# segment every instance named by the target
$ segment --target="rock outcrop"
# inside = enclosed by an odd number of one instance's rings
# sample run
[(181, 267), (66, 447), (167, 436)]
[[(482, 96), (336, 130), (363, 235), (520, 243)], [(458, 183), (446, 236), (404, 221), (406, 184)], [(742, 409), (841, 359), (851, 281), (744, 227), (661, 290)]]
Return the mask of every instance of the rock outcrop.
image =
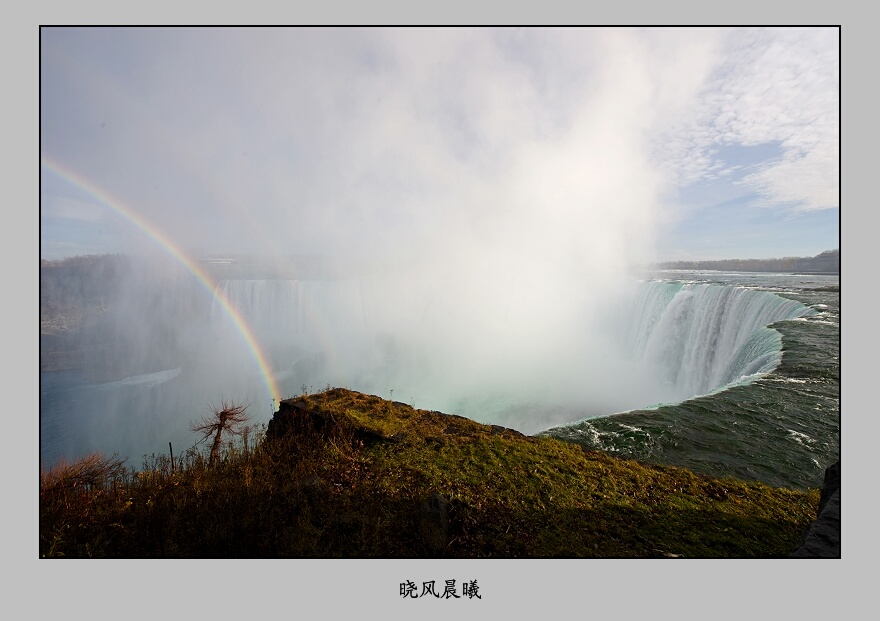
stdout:
[[(643, 464), (551, 438), (526, 436), (517, 431), (340, 388), (283, 400), (267, 428), (261, 450), (271, 466), (265, 476), (281, 473), (271, 484), (273, 504), (268, 508), (282, 529), (270, 548), (291, 556), (364, 556), (436, 558), (727, 557), (775, 558), (790, 555), (816, 515), (817, 490), (798, 491), (700, 476), (681, 468)], [(805, 555), (828, 555), (810, 544), (804, 548)], [(823, 509), (834, 508), (835, 500), (823, 498)], [(682, 511), (682, 499), (693, 509)]]
[(799, 547), (791, 556), (798, 558), (841, 558), (840, 540), (841, 528), (840, 514), (841, 480), (841, 463), (839, 461), (826, 469), (817, 517), (802, 538)]

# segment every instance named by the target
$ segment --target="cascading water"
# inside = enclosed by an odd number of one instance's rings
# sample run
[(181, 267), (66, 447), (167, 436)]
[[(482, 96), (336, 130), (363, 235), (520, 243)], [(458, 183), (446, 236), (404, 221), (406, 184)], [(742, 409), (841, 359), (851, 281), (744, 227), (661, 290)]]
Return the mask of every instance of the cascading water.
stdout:
[[(839, 457), (839, 279), (828, 276), (687, 273), (651, 282), (629, 281), (619, 297), (572, 296), (560, 305), (557, 287), (535, 296), (534, 281), (511, 278), (494, 287), (455, 288), (437, 280), (386, 278), (335, 280), (236, 279), (224, 281), (217, 287), (257, 336), (285, 397), (330, 385), (341, 386), (534, 434), (541, 433), (639, 459), (788, 486), (821, 485), (824, 467)], [(221, 398), (250, 402), (256, 422), (268, 422), (276, 405), (265, 401), (265, 386), (227, 308), (217, 301), (206, 322), (201, 296), (190, 304), (198, 316), (161, 342), (177, 343), (167, 367), (153, 366), (114, 381), (97, 384), (72, 372), (41, 373), (41, 463), (48, 465), (63, 456), (71, 460), (97, 450), (135, 459), (173, 444), (176, 452), (194, 441), (187, 423)], [(553, 303), (567, 311), (547, 319)]]
[(545, 428), (540, 434), (645, 462), (681, 466), (702, 474), (761, 481), (770, 485), (802, 489), (821, 486), (825, 467), (840, 457), (839, 277), (830, 275), (674, 272), (662, 280), (642, 284), (629, 300), (630, 312), (621, 316), (627, 351), (634, 362), (655, 368), (661, 382), (651, 390), (662, 397), (626, 410), (614, 410)]
[[(380, 359), (383, 352), (388, 357), (387, 322), (393, 321), (392, 310), (401, 306), (399, 301), (392, 305), (382, 287), (373, 283), (351, 280), (334, 280), (244, 279), (221, 281), (217, 291), (243, 316), (271, 358), (278, 380), (289, 380), (288, 394), (296, 394), (301, 384), (315, 388), (328, 384), (351, 386), (356, 383), (363, 389), (370, 389), (362, 382), (365, 374), (376, 375), (389, 361)], [(211, 313), (212, 322), (222, 323), (228, 320), (222, 306), (215, 298)]]
[[(727, 286), (660, 281), (639, 283), (620, 330), (606, 330), (606, 326), (587, 326), (595, 332), (615, 332), (606, 340), (620, 351), (587, 352), (582, 356), (560, 356), (559, 370), (529, 372), (507, 383), (510, 394), (501, 396), (496, 375), (483, 399), (468, 386), (469, 394), (438, 397), (439, 392), (462, 390), (461, 378), (447, 375), (447, 367), (468, 363), (456, 351), (457, 357), (444, 357), (429, 350), (458, 330), (473, 330), (473, 326), (449, 322), (447, 301), (424, 294), (431, 288), (413, 291), (412, 284), (365, 280), (261, 280), (223, 280), (218, 289), (247, 320), (270, 352), (279, 379), (287, 381), (288, 392), (295, 393), (301, 384), (315, 388), (336, 384), (388, 396), (389, 389), (398, 388), (402, 399), (417, 397), (420, 404), (439, 409), (446, 407), (485, 422), (500, 422), (530, 433), (558, 424), (635, 408), (682, 401), (769, 372), (778, 365), (781, 355), (781, 336), (767, 325), (806, 314), (810, 310), (800, 303), (767, 292)], [(560, 383), (573, 380), (583, 384), (574, 399)], [(537, 404), (558, 408), (552, 415), (527, 413)], [(618, 391), (627, 381), (633, 387), (627, 394), (598, 394)], [(503, 410), (517, 404), (517, 417), (503, 416)], [(223, 309), (215, 308), (213, 315), (221, 319)], [(522, 376), (534, 384), (524, 388)]]
[(769, 372), (778, 365), (781, 355), (781, 336), (768, 326), (775, 322), (794, 319), (811, 311), (799, 302), (767, 292), (727, 286), (655, 281), (641, 284), (629, 323), (628, 344), (635, 359), (656, 367), (666, 385), (673, 388), (678, 400), (705, 394), (755, 375)]

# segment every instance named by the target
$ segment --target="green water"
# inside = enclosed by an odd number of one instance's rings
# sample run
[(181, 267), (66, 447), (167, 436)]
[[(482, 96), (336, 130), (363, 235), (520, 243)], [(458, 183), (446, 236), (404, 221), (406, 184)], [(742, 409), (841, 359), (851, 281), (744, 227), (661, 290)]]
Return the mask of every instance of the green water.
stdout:
[(817, 276), (664, 272), (659, 275), (663, 278), (752, 287), (798, 301), (814, 309), (815, 315), (771, 325), (782, 335), (782, 361), (776, 369), (753, 382), (673, 405), (595, 418), (543, 432), (548, 435), (651, 463), (683, 466), (703, 474), (762, 481), (768, 484), (796, 489), (821, 486), (825, 468), (840, 457), (840, 382), (839, 277)]

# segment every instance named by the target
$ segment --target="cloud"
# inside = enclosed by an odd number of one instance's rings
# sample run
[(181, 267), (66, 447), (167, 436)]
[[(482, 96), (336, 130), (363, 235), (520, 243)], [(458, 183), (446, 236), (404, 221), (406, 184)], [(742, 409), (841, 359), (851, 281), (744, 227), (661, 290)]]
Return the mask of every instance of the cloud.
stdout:
[[(379, 354), (384, 332), (415, 354), (431, 356), (420, 380), (434, 391), (466, 395), (470, 387), (514, 385), (527, 398), (543, 392), (606, 392), (623, 376), (613, 359), (621, 351), (610, 342), (630, 285), (628, 267), (652, 261), (655, 237), (668, 212), (663, 200), (684, 182), (746, 179), (768, 199), (801, 205), (825, 195), (781, 174), (821, 164), (833, 117), (823, 117), (825, 78), (805, 57), (804, 43), (786, 31), (697, 29), (174, 29), (48, 29), (41, 37), (41, 148), (47, 158), (71, 169), (179, 247), (208, 253), (319, 254), (389, 259), (399, 276), (376, 288), (376, 334), (350, 335), (354, 324), (343, 317), (355, 297), (336, 305), (341, 314), (318, 312), (328, 334), (355, 351), (338, 358), (351, 378), (363, 370), (360, 353)], [(777, 155), (756, 168), (721, 158), (725, 145), (779, 143)], [(87, 212), (46, 202), (46, 212), (66, 217)], [(92, 242), (106, 231), (70, 229), (62, 232)], [(798, 106), (808, 95), (817, 108), (811, 112)]]
[(680, 183), (685, 184), (716, 178), (727, 170), (726, 164), (715, 156), (726, 145), (758, 145), (778, 142), (783, 152), (781, 157), (761, 162), (758, 170), (743, 179), (761, 194), (761, 205), (785, 208), (794, 211), (807, 211), (839, 207), (839, 31), (834, 28), (766, 28), (724, 30), (725, 37), (720, 62), (702, 88), (700, 103), (694, 110), (691, 123), (684, 127), (676, 126), (674, 132), (687, 138), (670, 141), (672, 160), (680, 163)]
[(434, 254), (492, 244), (508, 249), (527, 242), (538, 253), (559, 256), (563, 246), (588, 264), (603, 252), (638, 261), (636, 248), (650, 249), (656, 222), (667, 217), (659, 200), (682, 184), (737, 177), (717, 151), (728, 144), (780, 143), (783, 155), (751, 169), (745, 179), (767, 204), (812, 210), (836, 205), (837, 162), (837, 30), (810, 29), (290, 29), (104, 29), (48, 30), (41, 39), (41, 148), (130, 206), (183, 247), (230, 252), (300, 253), (387, 252)]

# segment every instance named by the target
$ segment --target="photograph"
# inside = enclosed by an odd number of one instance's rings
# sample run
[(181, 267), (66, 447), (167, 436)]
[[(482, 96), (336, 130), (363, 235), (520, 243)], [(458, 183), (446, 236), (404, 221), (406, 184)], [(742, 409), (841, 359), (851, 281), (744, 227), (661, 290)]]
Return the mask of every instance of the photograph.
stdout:
[(44, 567), (57, 559), (286, 559), (301, 576), (310, 571), (368, 573), (380, 559), (396, 568), (383, 578), (384, 600), (480, 601), (491, 587), (495, 560), (512, 573), (538, 559), (558, 564), (589, 559), (592, 573), (650, 560), (655, 571), (723, 559), (841, 559), (841, 26), (471, 26), (425, 27), (41, 25), (37, 30), (39, 318), (38, 558)]

